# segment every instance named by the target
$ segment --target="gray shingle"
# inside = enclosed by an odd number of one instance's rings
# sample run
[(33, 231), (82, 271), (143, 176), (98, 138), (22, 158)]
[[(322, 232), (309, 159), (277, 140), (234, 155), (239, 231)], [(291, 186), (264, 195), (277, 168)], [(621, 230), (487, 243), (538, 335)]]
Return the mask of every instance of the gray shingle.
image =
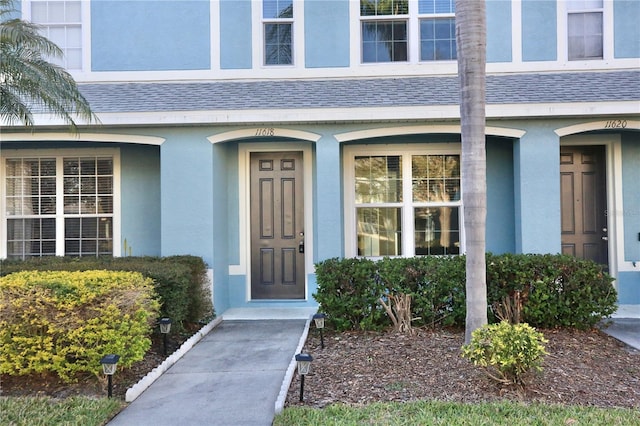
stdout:
[[(80, 84), (81, 90), (97, 113), (117, 112), (149, 112), (172, 111), (285, 109), (444, 105), (457, 105), (459, 97), (457, 76), (441, 77), (417, 77), (309, 80), (228, 81), (157, 83), (96, 83)], [(487, 77), (487, 104), (596, 102), (617, 101), (640, 101), (640, 70), (613, 72), (578, 72), (500, 75)]]

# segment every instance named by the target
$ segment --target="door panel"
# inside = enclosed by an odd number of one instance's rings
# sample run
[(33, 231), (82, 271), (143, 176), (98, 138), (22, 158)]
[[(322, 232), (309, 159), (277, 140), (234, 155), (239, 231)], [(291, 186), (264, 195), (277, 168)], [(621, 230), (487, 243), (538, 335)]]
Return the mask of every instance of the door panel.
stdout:
[(608, 263), (608, 245), (607, 241), (606, 190), (605, 155), (604, 146), (562, 146), (560, 157), (561, 211), (562, 253), (593, 260), (607, 267)]
[(251, 153), (250, 201), (251, 217), (251, 299), (303, 299), (305, 295), (305, 280), (303, 240), (304, 232), (303, 185), (302, 152), (267, 152), (263, 153)]

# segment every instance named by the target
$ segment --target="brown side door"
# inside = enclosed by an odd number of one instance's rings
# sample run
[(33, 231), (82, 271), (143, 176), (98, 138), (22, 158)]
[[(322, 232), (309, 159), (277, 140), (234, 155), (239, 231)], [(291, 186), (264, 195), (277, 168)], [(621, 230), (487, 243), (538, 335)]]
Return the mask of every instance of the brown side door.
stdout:
[(562, 252), (576, 257), (589, 259), (608, 267), (608, 247), (606, 195), (605, 151), (604, 146), (562, 146), (560, 150), (561, 204)]
[(304, 246), (303, 159), (302, 152), (261, 152), (251, 154), (250, 166), (251, 264), (251, 299), (303, 299), (305, 294)]

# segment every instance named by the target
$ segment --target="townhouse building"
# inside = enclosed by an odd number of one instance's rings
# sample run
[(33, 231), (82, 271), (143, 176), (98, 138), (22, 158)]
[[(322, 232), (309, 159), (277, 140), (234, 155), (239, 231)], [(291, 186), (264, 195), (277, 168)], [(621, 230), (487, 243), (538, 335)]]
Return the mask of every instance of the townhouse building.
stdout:
[[(3, 126), (0, 136), (0, 258), (64, 255), (163, 256), (181, 254), (200, 255), (210, 267), (214, 305), (219, 314), (230, 308), (304, 308), (316, 306), (314, 263), (332, 257), (457, 255), (465, 252), (460, 173), (460, 122), (454, 0), (22, 0), (22, 18), (41, 24), (46, 35), (65, 50), (63, 65), (72, 73), (101, 122), (81, 125), (79, 133), (71, 133), (61, 120), (37, 113), (35, 129)], [(640, 2), (631, 0), (487, 0), (487, 250), (496, 253), (565, 253), (601, 262), (614, 278), (620, 304), (640, 304)]]

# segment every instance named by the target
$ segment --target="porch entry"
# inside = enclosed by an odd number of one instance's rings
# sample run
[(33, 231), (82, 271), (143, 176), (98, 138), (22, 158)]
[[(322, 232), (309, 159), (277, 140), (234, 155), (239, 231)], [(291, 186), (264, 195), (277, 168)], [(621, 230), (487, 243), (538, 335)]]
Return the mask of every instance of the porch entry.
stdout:
[(303, 152), (254, 152), (250, 154), (250, 217), (251, 253), (251, 299), (305, 299), (304, 222), (303, 165)]
[(561, 146), (560, 151), (561, 207), (562, 253), (581, 258), (590, 259), (605, 266), (608, 271), (608, 238), (605, 147), (597, 144), (597, 146)]

